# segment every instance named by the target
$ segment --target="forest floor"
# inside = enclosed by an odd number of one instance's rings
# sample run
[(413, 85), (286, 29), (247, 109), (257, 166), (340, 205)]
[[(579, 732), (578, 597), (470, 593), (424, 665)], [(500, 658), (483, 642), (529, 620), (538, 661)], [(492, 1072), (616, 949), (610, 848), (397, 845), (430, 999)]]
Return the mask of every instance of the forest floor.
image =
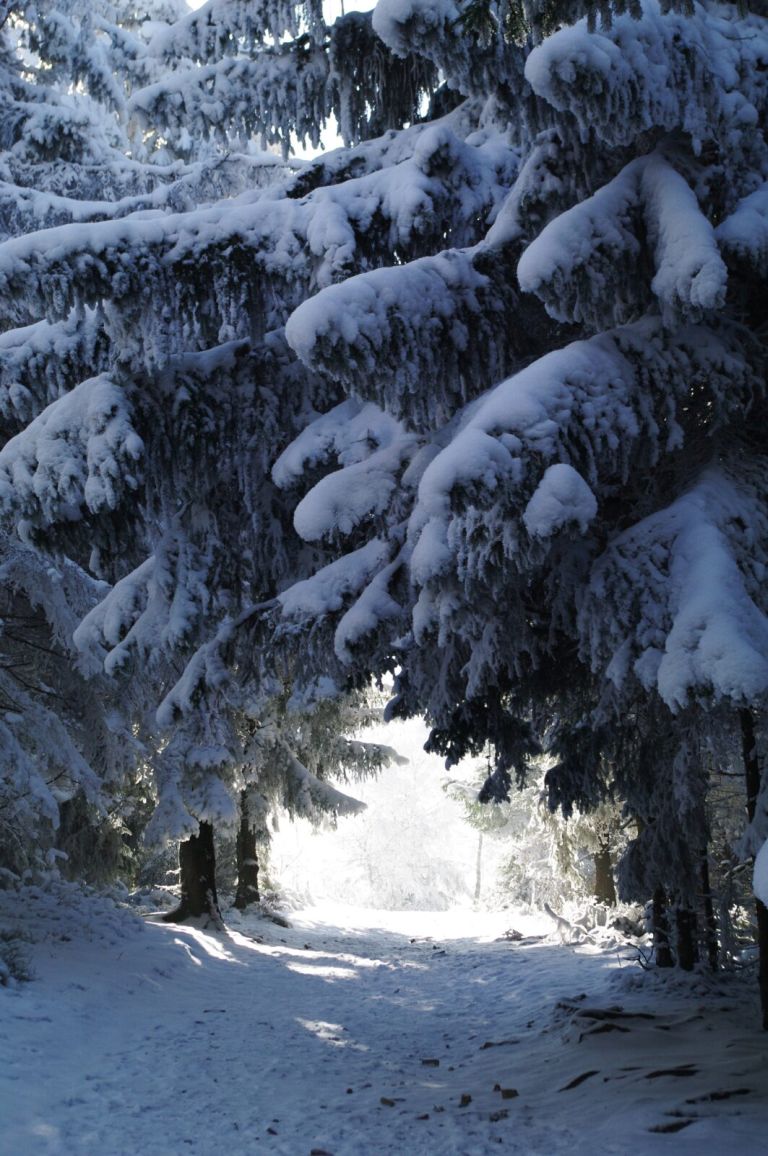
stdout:
[[(765, 1152), (768, 1113), (768, 1037), (758, 1029), (753, 983), (734, 976), (656, 975), (637, 966), (636, 951), (604, 939), (573, 946), (542, 938), (554, 924), (525, 914), (382, 912), (325, 907), (292, 914), (290, 930), (255, 916), (227, 915), (227, 933), (169, 924), (58, 884), (56, 888), (0, 892), (0, 927), (27, 930), (33, 981), (0, 987), (0, 1150), (10, 1156), (262, 1156), (387, 1156), (477, 1156), (497, 1152), (581, 1156), (666, 1153), (750, 1156)], [(514, 927), (523, 940), (504, 937)]]

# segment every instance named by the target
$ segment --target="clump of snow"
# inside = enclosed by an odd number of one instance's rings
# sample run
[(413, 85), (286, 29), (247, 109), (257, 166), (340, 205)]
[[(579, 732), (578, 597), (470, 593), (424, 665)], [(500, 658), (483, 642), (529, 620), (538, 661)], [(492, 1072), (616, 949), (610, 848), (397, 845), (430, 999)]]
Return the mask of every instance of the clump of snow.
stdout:
[(656, 272), (652, 282), (653, 291), (667, 309), (678, 310), (695, 317), (705, 311), (721, 308), (724, 303), (727, 284), (727, 270), (718, 250), (713, 228), (701, 212), (695, 195), (683, 177), (658, 155), (652, 155), (644, 165), (641, 183), (649, 232), (655, 246)]
[(453, 25), (460, 20), (460, 10), (452, 0), (378, 0), (373, 15), (373, 26), (376, 33), (395, 54), (405, 56), (411, 48), (406, 30), (409, 24), (418, 23), (422, 29), (436, 31)]
[(763, 104), (763, 72), (767, 55), (761, 17), (744, 11), (738, 18), (731, 12), (707, 11), (705, 19), (646, 0), (641, 11), (623, 15), (599, 29), (590, 29), (586, 19), (557, 31), (529, 53), (525, 65), (525, 76), (535, 93), (559, 111), (575, 116), (584, 140), (591, 134), (614, 146), (636, 141), (641, 133), (654, 129), (681, 130), (690, 135), (695, 148), (714, 134), (737, 152), (754, 129), (756, 108)]
[[(272, 469), (272, 479), (279, 488), (287, 488), (301, 479), (305, 471), (311, 469), (324, 462), (332, 453), (340, 457), (347, 454), (350, 444), (371, 436), (373, 432), (370, 417), (363, 424), (359, 434), (350, 438), (350, 428), (353, 423), (357, 424), (363, 411), (367, 408), (355, 399), (348, 399), (326, 413), (312, 420), (279, 456)], [(379, 413), (372, 405), (369, 410)]]
[(325, 476), (299, 503), (294, 513), (294, 523), (297, 533), (306, 540), (314, 541), (335, 533), (348, 534), (365, 519), (386, 509), (397, 482), (397, 476), (404, 462), (409, 459), (415, 445), (415, 437), (406, 431), (402, 425), (373, 404), (362, 405), (349, 400), (310, 423), (283, 453), (273, 467), (272, 476), (278, 486), (285, 487), (300, 477), (304, 471), (333, 455), (343, 468)]
[(752, 264), (760, 276), (765, 276), (768, 271), (768, 184), (765, 184), (739, 202), (735, 209), (716, 229), (716, 237), (726, 252)]
[[(641, 251), (639, 232), (639, 179), (643, 161), (632, 161), (612, 180), (594, 194), (558, 216), (546, 226), (524, 252), (518, 264), (518, 279), (522, 289), (540, 296), (552, 316), (563, 321), (583, 321), (604, 329), (606, 316), (620, 322), (625, 319), (620, 292), (629, 292), (631, 299), (634, 294), (628, 273), (635, 270)], [(610, 294), (618, 295), (612, 308), (605, 303)]]
[(375, 575), (359, 597), (340, 619), (334, 637), (334, 649), (342, 662), (351, 662), (353, 649), (362, 639), (371, 634), (383, 623), (398, 618), (402, 612), (402, 608), (389, 593), (389, 584), (401, 566), (398, 559)]
[(523, 514), (523, 521), (531, 537), (547, 538), (569, 523), (576, 523), (583, 534), (597, 513), (597, 501), (591, 489), (577, 471), (565, 463), (557, 463), (547, 468)]

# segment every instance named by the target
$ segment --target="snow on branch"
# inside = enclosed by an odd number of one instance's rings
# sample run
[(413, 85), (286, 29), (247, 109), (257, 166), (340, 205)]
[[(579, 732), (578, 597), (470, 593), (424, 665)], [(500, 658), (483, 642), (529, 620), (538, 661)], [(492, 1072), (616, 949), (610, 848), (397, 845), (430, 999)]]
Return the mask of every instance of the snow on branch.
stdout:
[(295, 37), (305, 30), (314, 37), (325, 33), (321, 0), (262, 0), (257, 5), (248, 0), (208, 0), (196, 10), (156, 31), (149, 43), (149, 54), (170, 61), (177, 57), (201, 61), (228, 55), (262, 45), (267, 38), (277, 43), (286, 36)]
[(338, 125), (339, 134), (346, 146), (414, 121), (419, 117), (424, 99), (430, 96), (438, 86), (437, 69), (420, 54), (409, 54), (403, 57), (391, 51), (373, 29), (371, 12), (350, 11), (337, 18), (330, 28), (328, 89), (332, 111)]
[(716, 229), (716, 237), (727, 257), (742, 261), (753, 268), (760, 277), (765, 278), (768, 274), (768, 182), (740, 201), (734, 210)]
[[(123, 349), (151, 369), (176, 351), (182, 314), (192, 331), (185, 340), (208, 344), (282, 326), (290, 309), (308, 294), (348, 274), (352, 265), (380, 263), (382, 251), (404, 258), (418, 256), (451, 238), (458, 243), (476, 240), (504, 194), (510, 173), (516, 170), (517, 154), (499, 149), (494, 133), (476, 147), (468, 147), (443, 125), (409, 135), (409, 147), (399, 163), (311, 192), (301, 199), (284, 195), (291, 188), (252, 191), (234, 199), (188, 212), (137, 213), (114, 220), (72, 223), (32, 233), (0, 243), (0, 283), (8, 309), (16, 310), (19, 300), (34, 314), (44, 308), (53, 319), (67, 317), (75, 303), (114, 302), (115, 307), (103, 311)], [(146, 304), (154, 296), (162, 296), (167, 306), (160, 312)], [(454, 344), (467, 342), (456, 319)], [(205, 286), (206, 309), (199, 309), (199, 294)], [(143, 342), (136, 342), (137, 316), (142, 330)]]
[[(170, 212), (183, 211), (200, 202), (238, 194), (249, 188), (262, 186), (290, 173), (279, 157), (269, 152), (243, 154), (231, 150), (212, 161), (208, 159), (141, 166), (119, 159), (100, 172), (101, 182), (90, 196), (65, 195), (45, 188), (45, 182), (38, 173), (39, 188), (0, 180), (0, 235), (15, 236), (67, 224), (113, 220), (135, 213), (156, 209)], [(127, 193), (122, 187), (138, 184), (138, 191)]]
[[(369, 397), (414, 427), (430, 428), (446, 418), (482, 383), (492, 379), (509, 354), (504, 341), (514, 344), (514, 327), (500, 326), (500, 319), (516, 300), (504, 262), (477, 251), (452, 250), (401, 266), (357, 275), (308, 299), (290, 316), (286, 328), (287, 341), (306, 365), (325, 372), (358, 393)], [(425, 379), (433, 383), (429, 392), (422, 389)]]
[[(706, 418), (713, 432), (732, 413), (741, 412), (761, 396), (760, 355), (756, 350), (753, 365), (744, 355), (740, 331), (689, 326), (668, 334), (660, 318), (649, 318), (567, 346), (544, 356), (492, 390), (468, 412), (455, 438), (426, 466), (408, 532), (414, 544), (411, 572), (419, 586), (435, 578), (466, 554), (466, 544), (475, 533), (473, 572), (482, 573), (484, 555), (477, 522), (481, 520), (489, 558), (496, 545), (508, 561), (519, 556), (523, 523), (529, 534), (543, 540), (570, 521), (585, 527), (596, 514), (590, 490), (603, 493), (607, 484), (626, 483), (636, 473), (653, 469), (662, 453), (682, 446), (687, 435), (698, 436), (699, 422)], [(539, 491), (544, 470), (556, 464), (574, 472), (557, 471)]]
[[(465, 495), (487, 507), (506, 493), (507, 486), (516, 489), (526, 480), (527, 461), (550, 462), (563, 456), (569, 429), (579, 432), (579, 417), (584, 407), (590, 411), (591, 437), (595, 438), (595, 458), (618, 453), (614, 430), (617, 422), (629, 436), (637, 433), (637, 420), (629, 403), (634, 381), (633, 370), (617, 343), (605, 334), (588, 342), (577, 342), (549, 354), (496, 387), (475, 407), (452, 442), (429, 463), (420, 482), (418, 504), (413, 519), (414, 525), (429, 517), (442, 518), (465, 505)], [(428, 556), (422, 559), (423, 549), (416, 548), (412, 564), (421, 583), (429, 573)]]
[(393, 53), (402, 56), (412, 53), (427, 57), (463, 93), (469, 95), (480, 94), (485, 95), (503, 87), (507, 95), (519, 93), (522, 88), (524, 51), (505, 31), (494, 15), (489, 17), (482, 31), (476, 32), (469, 25), (467, 6), (451, 0), (378, 0), (373, 17), (373, 28)]
[(366, 809), (366, 805), (317, 778), (286, 747), (285, 751), (289, 778), (286, 787), (286, 792), (289, 797), (289, 807), (294, 813), (310, 817), (318, 813), (332, 813), (338, 815), (351, 815), (359, 813)]
[(334, 633), (334, 652), (343, 664), (351, 664), (354, 656), (354, 649), (364, 640), (369, 643), (374, 634), (385, 624), (390, 625), (404, 617), (403, 607), (393, 597), (390, 591), (390, 585), (402, 568), (403, 560), (402, 555), (374, 574), (357, 599), (341, 617)]
[(349, 599), (359, 594), (373, 576), (389, 562), (392, 548), (388, 542), (375, 537), (362, 547), (344, 556), (322, 568), (310, 578), (296, 583), (278, 596), (284, 617), (291, 619), (314, 619), (339, 611)]
[(527, 505), (523, 514), (523, 522), (531, 537), (547, 538), (569, 524), (576, 523), (581, 533), (586, 533), (588, 527), (595, 517), (598, 509), (597, 499), (588, 485), (572, 466), (561, 462), (548, 467)]
[[(196, 46), (187, 42), (187, 53), (198, 67), (178, 67), (171, 73), (142, 87), (134, 86), (127, 107), (149, 132), (155, 126), (171, 126), (175, 131), (205, 138), (215, 133), (225, 139), (228, 134), (261, 135), (262, 145), (278, 143), (287, 154), (293, 135), (318, 147), (321, 129), (334, 114), (341, 137), (347, 145), (416, 119), (422, 99), (436, 87), (435, 67), (418, 56), (402, 59), (390, 52), (372, 30), (370, 13), (351, 12), (338, 17), (329, 27), (318, 23), (309, 36), (305, 25), (262, 44), (255, 36), (234, 42), (223, 39), (224, 50), (199, 55)], [(183, 51), (184, 36), (159, 34), (170, 51)], [(152, 42), (157, 49), (162, 41), (156, 37)], [(293, 5), (285, 5), (285, 10), (295, 13)], [(189, 23), (200, 29), (195, 16)]]
[(699, 148), (714, 133), (731, 147), (741, 147), (758, 122), (758, 111), (765, 103), (768, 50), (760, 17), (744, 11), (740, 16), (724, 11), (722, 16), (695, 4), (693, 16), (661, 7), (653, 0), (644, 0), (640, 20), (628, 15), (617, 17), (610, 28), (590, 29), (586, 19), (571, 27), (561, 28), (529, 53), (524, 73), (534, 92), (559, 112), (574, 116), (584, 139), (593, 133), (611, 146), (631, 144), (642, 133), (652, 129), (683, 130)]
[(220, 690), (229, 682), (231, 675), (222, 654), (222, 649), (230, 638), (231, 623), (224, 623), (213, 639), (199, 648), (187, 664), (182, 675), (159, 705), (156, 714), (157, 723), (162, 728), (170, 727), (178, 717), (189, 714), (199, 707), (202, 698), (207, 692)]
[(6, 593), (13, 592), (21, 595), (45, 620), (52, 639), (68, 653), (72, 654), (73, 634), (79, 622), (108, 591), (107, 584), (94, 579), (72, 560), (59, 560), (54, 564), (36, 549), (19, 542), (14, 536), (2, 540), (2, 561), (0, 565), (0, 586)]
[[(348, 399), (319, 417), (313, 419), (279, 456), (272, 469), (272, 479), (279, 488), (286, 489), (300, 481), (305, 472), (325, 463), (332, 456), (345, 461), (350, 446), (362, 440), (375, 439), (376, 446), (382, 444), (383, 438), (372, 424), (373, 416), (377, 417), (377, 425), (392, 422), (382, 412), (373, 406), (366, 407), (355, 399)], [(360, 425), (360, 432), (350, 437), (350, 427)]]
[(351, 761), (356, 761), (365, 766), (372, 765), (377, 768), (387, 765), (405, 766), (409, 764), (409, 759), (401, 755), (393, 748), (384, 744), (367, 742), (355, 739), (346, 739), (345, 743)]
[(667, 315), (673, 317), (677, 315), (696, 320), (709, 311), (721, 309), (725, 302), (727, 270), (718, 250), (713, 228), (701, 212), (695, 195), (686, 181), (658, 154), (652, 154), (644, 165), (641, 178), (641, 187), (650, 239), (654, 246), (656, 271), (651, 287)]
[(584, 657), (621, 688), (631, 674), (647, 690), (655, 688), (670, 708), (678, 711), (692, 699), (726, 699), (741, 705), (763, 700), (768, 690), (768, 616), (764, 593), (764, 550), (755, 548), (767, 540), (768, 516), (762, 485), (745, 476), (740, 463), (731, 471), (727, 468), (710, 468), (677, 500), (616, 537), (594, 565), (578, 619)]
[(83, 619), (73, 634), (74, 645), (84, 655), (97, 656), (102, 662), (106, 658), (107, 673), (112, 673), (127, 661), (132, 646), (138, 645), (143, 632), (145, 649), (156, 641), (159, 622), (148, 610), (156, 560), (151, 556), (130, 573), (115, 583)]
[(123, 390), (105, 374), (83, 382), (49, 406), (20, 433), (0, 449), (0, 502), (5, 510), (45, 526), (61, 521), (78, 520), (84, 507), (93, 512), (116, 508), (126, 489), (135, 489), (139, 483), (137, 466), (143, 452), (143, 444), (132, 423), (132, 408)]
[(607, 317), (617, 325), (631, 319), (643, 310), (649, 299), (648, 289), (638, 271), (642, 249), (640, 238), (643, 232), (639, 182), (643, 161), (632, 161), (608, 184), (549, 223), (523, 253), (518, 265), (518, 279), (522, 290), (538, 295), (551, 316), (561, 321), (583, 322), (596, 329), (604, 328)]
[[(648, 306), (653, 292), (667, 317), (697, 320), (706, 312), (723, 307), (728, 272), (718, 250), (713, 229), (700, 210), (697, 199), (684, 178), (658, 153), (631, 162), (610, 182), (588, 198), (551, 221), (525, 251), (518, 264), (518, 277), (522, 288), (539, 296), (552, 316), (561, 321), (583, 322), (596, 329), (604, 327), (606, 317), (616, 322), (631, 320)], [(644, 276), (648, 261), (653, 260), (655, 272)], [(653, 253), (643, 253), (646, 235)]]
[(65, 713), (49, 709), (45, 702), (28, 691), (6, 671), (0, 669), (0, 702), (13, 704), (13, 710), (5, 710), (0, 718), (0, 755), (4, 771), (0, 779), (0, 803), (5, 821), (18, 823), (32, 829), (44, 818), (55, 830), (59, 822), (59, 802), (69, 794), (81, 789), (90, 801), (96, 803), (100, 800), (103, 786), (96, 771), (87, 762), (73, 737), (74, 728), (64, 724)]
[(94, 311), (75, 312), (61, 322), (40, 321), (20, 329), (11, 329), (0, 335), (0, 412), (11, 427), (32, 420), (40, 411), (80, 383), (83, 363), (95, 370), (106, 368), (108, 345), (103, 329)]
[(144, 833), (145, 843), (150, 846), (184, 840), (199, 833), (199, 818), (193, 814), (183, 794), (182, 785), (179, 781), (177, 768), (170, 764), (170, 759), (157, 760), (153, 768), (158, 797), (157, 803)]
[(255, 59), (229, 57), (197, 68), (180, 70), (163, 79), (132, 92), (128, 105), (129, 111), (148, 131), (155, 125), (189, 133), (200, 139), (218, 136), (227, 141), (227, 133), (237, 134), (243, 139), (260, 137), (262, 149), (277, 143), (287, 155), (293, 133), (301, 141), (319, 147), (321, 130), (330, 113), (329, 68), (327, 55), (321, 46), (290, 44), (263, 49)]
[[(322, 478), (297, 506), (294, 515), (294, 527), (305, 541), (315, 541), (328, 536), (347, 535), (366, 520), (385, 511), (396, 488), (403, 465), (409, 461), (418, 443), (415, 436), (407, 433), (400, 427), (394, 436), (377, 449), (371, 450), (361, 461), (349, 460), (344, 464), (342, 457), (342, 468)], [(366, 410), (375, 410), (374, 406), (365, 406)]]
[(82, 653), (100, 656), (109, 675), (138, 657), (146, 663), (159, 662), (163, 656), (188, 642), (210, 608), (211, 594), (207, 584), (208, 568), (213, 563), (209, 554), (197, 547), (178, 526), (167, 526), (164, 537), (156, 544), (155, 553), (113, 585), (99, 603), (85, 618), (75, 633), (75, 644)]

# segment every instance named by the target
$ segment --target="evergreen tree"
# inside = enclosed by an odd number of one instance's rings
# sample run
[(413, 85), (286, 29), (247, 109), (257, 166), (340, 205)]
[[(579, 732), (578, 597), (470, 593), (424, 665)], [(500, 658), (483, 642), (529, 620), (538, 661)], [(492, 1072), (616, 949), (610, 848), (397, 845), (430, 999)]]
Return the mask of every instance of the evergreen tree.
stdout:
[[(384, 190), (366, 176), (384, 171), (392, 147), (408, 161), (418, 142), (384, 138), (362, 158), (292, 168), (260, 149), (253, 136), (286, 146), (292, 134), (313, 139), (333, 112), (350, 142), (413, 117), (436, 72), (430, 64), (397, 58), (373, 40), (369, 17), (353, 16), (326, 28), (318, 5), (210, 3), (195, 14), (172, 2), (141, 5), (73, 2), (40, 10), (33, 4), (15, 6), (3, 29), (3, 80), (14, 110), (4, 153), (7, 233), (0, 258), (3, 285), (0, 348), (0, 408), (5, 424), (0, 460), (0, 502), (8, 528), (30, 549), (82, 566), (98, 579), (73, 637), (81, 663), (130, 689), (133, 723), (152, 764), (158, 797), (149, 836), (198, 840), (184, 855), (212, 842), (209, 825), (236, 821), (240, 792), (252, 781), (279, 777), (282, 799), (340, 810), (348, 801), (326, 783), (296, 735), (298, 715), (320, 726), (319, 697), (335, 699), (335, 722), (346, 727), (361, 699), (338, 697), (349, 689), (346, 676), (315, 694), (316, 677), (269, 652), (265, 638), (238, 650), (244, 629), (284, 586), (315, 569), (323, 551), (308, 549), (290, 533), (290, 508), (269, 475), (272, 462), (308, 418), (339, 399), (339, 390), (298, 363), (283, 339), (286, 316), (308, 294), (344, 274), (357, 250), (367, 266), (395, 259), (440, 229), (435, 219), (413, 226), (414, 205), (428, 180), (420, 166), (404, 164), (405, 182)], [(188, 879), (205, 878), (196, 906), (214, 893), (214, 879), (193, 864)], [(351, 750), (364, 770), (369, 756), (339, 735), (345, 766)], [(275, 705), (295, 688), (294, 707), (275, 722)]]
[[(307, 650), (335, 645), (336, 660), (349, 668), (400, 665), (395, 711), (427, 713), (449, 758), (490, 740), (497, 752), (493, 790), (504, 790), (535, 747), (527, 727), (567, 735), (575, 753), (549, 782), (560, 805), (597, 804), (616, 775), (629, 809), (642, 818), (646, 896), (660, 878), (687, 911), (707, 839), (703, 777), (691, 737), (718, 733), (740, 707), (762, 708), (768, 684), (764, 489), (765, 361), (759, 281), (765, 274), (767, 27), (762, 13), (704, 3), (680, 11), (653, 3), (593, 9), (552, 5), (518, 13), (509, 6), (379, 0), (373, 26), (394, 51), (424, 52), (467, 99), (426, 138), (442, 136), (443, 186), (458, 179), (471, 198), (482, 184), (463, 175), (486, 149), (506, 158), (506, 175), (467, 230), (459, 226), (466, 201), (456, 196), (433, 253), (347, 278), (299, 306), (285, 327), (289, 344), (307, 366), (342, 383), (374, 434), (364, 457), (344, 460), (346, 409), (322, 417), (284, 454), (273, 475), (280, 484), (296, 480), (293, 465), (333, 467), (297, 505), (295, 527), (307, 541), (346, 542), (346, 552), (281, 603), (293, 622), (325, 614), (325, 629), (307, 636)], [(637, 843), (620, 877), (628, 881), (640, 863)]]
[(96, 583), (74, 564), (41, 558), (37, 551), (3, 535), (0, 541), (0, 737), (0, 868), (20, 874), (27, 869), (53, 865), (55, 856), (72, 860), (73, 869), (83, 865), (85, 847), (97, 853), (86, 876), (104, 879), (115, 866), (121, 847), (121, 826), (109, 818), (113, 797), (140, 758), (141, 748), (130, 729), (130, 710), (120, 701), (111, 680), (83, 662), (72, 644), (72, 633), (81, 616), (103, 593), (103, 584)]
[[(502, 796), (544, 747), (559, 755), (548, 781), (551, 801), (565, 809), (597, 806), (615, 789), (644, 827), (619, 872), (625, 887), (667, 892), (688, 911), (708, 838), (704, 779), (694, 741), (720, 731), (739, 710), (761, 710), (768, 680), (764, 591), (765, 512), (762, 482), (765, 366), (759, 279), (765, 276), (767, 34), (762, 14), (725, 6), (454, 3), (453, 0), (381, 0), (371, 21), (358, 15), (326, 27), (317, 5), (209, 3), (196, 14), (98, 9), (94, 54), (84, 51), (93, 25), (76, 3), (51, 20), (21, 8), (5, 23), (4, 83), (24, 131), (8, 141), (9, 232), (2, 246), (4, 412), (14, 435), (0, 452), (0, 498), (10, 523), (29, 542), (88, 565), (111, 589), (84, 619), (74, 638), (88, 659), (144, 689), (143, 725), (155, 731), (159, 801), (153, 829), (195, 837), (201, 824), (236, 819), (248, 748), (241, 720), (266, 718), (282, 694), (360, 688), (372, 673), (398, 672), (392, 713), (426, 713), (434, 746), (452, 760), (491, 743), (496, 763), (486, 797)], [(333, 111), (351, 148), (283, 171), (253, 148), (253, 134), (287, 148), (292, 136), (313, 140)], [(146, 704), (163, 697), (155, 724), (147, 725)], [(767, 812), (755, 802), (754, 839)]]

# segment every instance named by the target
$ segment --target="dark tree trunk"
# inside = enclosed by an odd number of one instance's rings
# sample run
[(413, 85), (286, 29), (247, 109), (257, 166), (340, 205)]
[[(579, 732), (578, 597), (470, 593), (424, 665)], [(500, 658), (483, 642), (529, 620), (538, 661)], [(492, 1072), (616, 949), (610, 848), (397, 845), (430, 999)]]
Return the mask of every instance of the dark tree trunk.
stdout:
[(179, 847), (180, 882), (181, 894), (179, 906), (164, 916), (165, 922), (178, 922), (195, 917), (209, 917), (218, 924), (222, 922), (218, 904), (215, 877), (215, 856), (212, 823), (200, 822), (198, 834), (182, 842)]
[(657, 887), (652, 897), (652, 929), (655, 961), (658, 968), (668, 968), (674, 966), (674, 961), (669, 941), (669, 928), (667, 916), (666, 899), (664, 891), (661, 887)]
[(708, 855), (704, 852), (701, 858), (700, 874), (704, 917), (704, 936), (708, 960), (710, 968), (713, 972), (718, 970), (719, 958), (719, 950), (717, 925), (711, 888)]
[[(754, 820), (761, 781), (761, 775), (758, 756), (753, 713), (750, 709), (745, 708), (739, 711), (745, 778), (748, 819), (750, 823)], [(757, 938), (759, 957), (759, 968), (758, 977), (763, 1029), (768, 1031), (768, 910), (762, 902), (756, 898)]]
[(597, 902), (612, 907), (616, 905), (617, 899), (613, 875), (610, 849), (609, 845), (601, 844), (599, 849), (594, 856), (595, 879), (594, 894)]
[(695, 912), (685, 907), (677, 907), (675, 914), (676, 938), (678, 965), (683, 970), (692, 971), (698, 958), (698, 951), (696, 938), (697, 922)]
[(251, 824), (248, 808), (247, 793), (244, 789), (240, 795), (240, 822), (236, 843), (237, 887), (234, 906), (243, 911), (249, 904), (258, 902), (260, 898), (258, 883), (259, 865), (258, 861), (255, 831)]
[(768, 1031), (768, 910), (761, 900), (756, 899), (756, 910), (759, 952), (759, 971), (758, 975), (763, 1029)]

